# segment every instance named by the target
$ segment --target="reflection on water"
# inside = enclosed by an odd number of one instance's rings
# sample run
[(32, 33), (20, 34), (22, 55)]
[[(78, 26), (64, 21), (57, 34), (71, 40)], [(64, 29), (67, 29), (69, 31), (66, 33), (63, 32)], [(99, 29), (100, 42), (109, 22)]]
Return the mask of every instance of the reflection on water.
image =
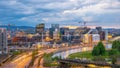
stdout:
[(59, 52), (53, 55), (52, 57), (57, 57), (55, 56), (60, 57), (60, 55), (62, 59), (65, 59), (66, 58), (71, 54), (78, 52), (87, 51), (91, 50), (91, 47), (83, 47), (81, 48), (74, 49), (63, 51), (64, 52)]
[[(92, 47), (79, 47), (79, 48), (67, 50), (60, 52), (56, 53), (51, 57), (57, 57), (55, 56), (60, 57), (60, 55), (62, 59), (65, 59), (66, 58), (71, 54), (84, 51), (88, 51), (92, 50)], [(111, 44), (107, 44), (106, 47), (106, 49), (111, 49), (112, 45)]]

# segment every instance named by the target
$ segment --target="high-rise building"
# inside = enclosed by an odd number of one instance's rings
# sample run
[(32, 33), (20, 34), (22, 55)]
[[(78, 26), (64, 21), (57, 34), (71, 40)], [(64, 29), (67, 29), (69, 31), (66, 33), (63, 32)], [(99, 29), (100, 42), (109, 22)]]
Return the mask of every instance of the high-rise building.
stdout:
[(52, 24), (51, 27), (55, 29), (59, 29), (59, 24)]
[(105, 40), (105, 31), (102, 30), (102, 27), (96, 27), (96, 29), (98, 32), (100, 36), (100, 40), (102, 41)]
[(96, 27), (96, 28), (98, 32), (102, 31), (102, 27)]
[(44, 33), (45, 28), (45, 24), (43, 23), (39, 24), (36, 26), (36, 33), (42, 34), (43, 31)]
[(0, 28), (0, 54), (4, 54), (8, 53), (8, 49), (7, 40), (7, 30), (4, 28)]
[(51, 24), (51, 28), (49, 30), (50, 38), (53, 39), (53, 34), (55, 33), (52, 33), (56, 31), (55, 30), (56, 28), (59, 32), (59, 24)]
[(99, 32), (100, 38), (100, 40), (103, 41), (105, 40), (105, 31), (101, 31)]
[(64, 28), (60, 28), (60, 31), (61, 35), (65, 35), (69, 32), (69, 28), (68, 28), (62, 27)]
[(69, 29), (68, 27), (63, 27), (61, 28), (60, 29), (60, 34), (62, 42), (68, 42), (71, 38), (70, 34)]
[(47, 30), (45, 34), (46, 37), (50, 37), (49, 34), (49, 30)]
[(50, 28), (49, 31), (50, 38), (53, 39), (53, 33), (55, 30), (56, 29)]
[(53, 39), (55, 40), (59, 40), (60, 39), (60, 35), (58, 30), (56, 28), (55, 31), (53, 33)]

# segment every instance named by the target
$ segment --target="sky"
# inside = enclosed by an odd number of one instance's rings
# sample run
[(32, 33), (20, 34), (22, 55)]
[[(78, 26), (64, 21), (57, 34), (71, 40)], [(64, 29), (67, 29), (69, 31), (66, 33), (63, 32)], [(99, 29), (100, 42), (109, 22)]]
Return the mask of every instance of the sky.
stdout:
[[(96, 26), (111, 27), (120, 28), (120, 0), (0, 0), (0, 24), (13, 24), (23, 26), (35, 26), (40, 23), (45, 23), (48, 27), (51, 24), (70, 25), (75, 26), (82, 26), (84, 21), (85, 23), (86, 21), (86, 25), (89, 26)], [(77, 23), (80, 22), (82, 23)]]

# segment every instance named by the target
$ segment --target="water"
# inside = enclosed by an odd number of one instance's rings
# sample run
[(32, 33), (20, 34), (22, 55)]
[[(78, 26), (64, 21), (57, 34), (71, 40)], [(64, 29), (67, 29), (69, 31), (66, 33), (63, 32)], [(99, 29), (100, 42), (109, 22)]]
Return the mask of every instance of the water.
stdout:
[(81, 48), (72, 49), (60, 52), (54, 54), (52, 57), (61, 57), (63, 59), (67, 58), (70, 54), (77, 53), (78, 52), (89, 51), (93, 49), (90, 47), (79, 47)]
[[(63, 59), (67, 58), (69, 55), (74, 53), (86, 51), (91, 51), (92, 49), (92, 47), (79, 47), (79, 48), (68, 50), (67, 50), (60, 52), (55, 53), (52, 57), (54, 58), (55, 57), (61, 57)], [(112, 45), (110, 44), (106, 44), (106, 49), (111, 49), (112, 47)]]

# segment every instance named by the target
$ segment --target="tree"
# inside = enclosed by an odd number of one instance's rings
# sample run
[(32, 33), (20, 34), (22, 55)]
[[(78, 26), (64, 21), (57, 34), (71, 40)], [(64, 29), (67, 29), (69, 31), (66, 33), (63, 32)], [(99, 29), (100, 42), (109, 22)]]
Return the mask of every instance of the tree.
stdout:
[(117, 41), (113, 41), (112, 45), (112, 49), (116, 49), (117, 47)]
[(118, 49), (116, 50), (120, 51), (120, 41), (113, 41), (112, 45), (112, 49)]
[(118, 50), (120, 53), (120, 47), (119, 45)]
[(97, 46), (98, 46), (99, 50), (99, 55), (105, 55), (106, 51), (104, 46), (102, 42), (99, 42)]
[(94, 56), (98, 56), (99, 54), (99, 50), (97, 46), (96, 45), (93, 49), (92, 54)]
[(93, 56), (96, 56), (105, 55), (106, 51), (104, 46), (102, 42), (100, 42), (97, 44), (98, 45), (94, 47), (92, 53)]
[(117, 49), (113, 49), (109, 51), (109, 55), (112, 56), (110, 55), (114, 55), (118, 54), (118, 50)]

